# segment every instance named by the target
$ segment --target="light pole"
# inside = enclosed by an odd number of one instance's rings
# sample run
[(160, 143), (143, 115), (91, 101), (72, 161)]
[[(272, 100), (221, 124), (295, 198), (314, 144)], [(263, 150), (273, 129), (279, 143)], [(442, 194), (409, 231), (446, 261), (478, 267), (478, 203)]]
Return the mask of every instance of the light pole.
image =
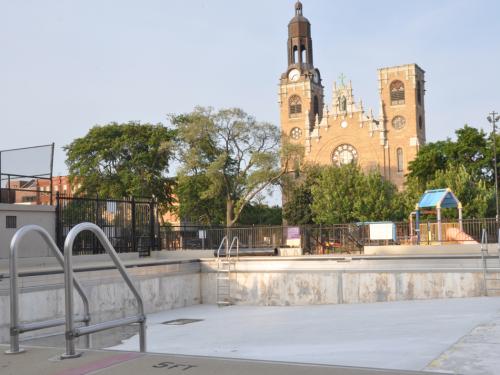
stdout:
[(496, 213), (496, 225), (498, 231), (499, 225), (499, 208), (498, 187), (497, 164), (496, 140), (496, 122), (500, 120), (500, 116), (496, 111), (492, 111), (486, 119), (492, 124), (493, 128), (493, 141), (494, 163), (494, 169), (495, 187), (495, 191)]

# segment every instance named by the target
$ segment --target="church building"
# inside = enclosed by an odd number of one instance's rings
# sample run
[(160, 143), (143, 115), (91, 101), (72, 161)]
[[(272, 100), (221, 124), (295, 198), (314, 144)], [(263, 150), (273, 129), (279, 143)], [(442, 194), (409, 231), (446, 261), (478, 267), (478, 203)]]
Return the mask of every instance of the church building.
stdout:
[(287, 48), (288, 54), (288, 68), (282, 75), (280, 80), (279, 99), (282, 132), (289, 136), (291, 141), (303, 144), (305, 148), (305, 161), (311, 163), (340, 165), (355, 162), (365, 171), (376, 170), (402, 190), (409, 163), (416, 157), (420, 146), (425, 143), (425, 114), (424, 99), (425, 87), (424, 72), (416, 63), (378, 69), (378, 87), (380, 100), (378, 114), (365, 110), (362, 101), (354, 100), (352, 82), (345, 82), (343, 78), (333, 84), (332, 101), (329, 105), (325, 103), (324, 88), (320, 72), (314, 65), (310, 22), (303, 15), (302, 2), (298, 1), (295, 5), (295, 15), (289, 23)]

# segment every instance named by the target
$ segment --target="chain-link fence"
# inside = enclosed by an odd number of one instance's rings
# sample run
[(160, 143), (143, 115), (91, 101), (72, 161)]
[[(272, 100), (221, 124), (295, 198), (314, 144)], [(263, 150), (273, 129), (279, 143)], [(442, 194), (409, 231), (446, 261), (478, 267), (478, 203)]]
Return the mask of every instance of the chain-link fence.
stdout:
[(0, 150), (0, 203), (51, 205), (53, 204), (53, 185), (52, 181), (53, 173), (53, 166), (54, 144), (4, 150)]

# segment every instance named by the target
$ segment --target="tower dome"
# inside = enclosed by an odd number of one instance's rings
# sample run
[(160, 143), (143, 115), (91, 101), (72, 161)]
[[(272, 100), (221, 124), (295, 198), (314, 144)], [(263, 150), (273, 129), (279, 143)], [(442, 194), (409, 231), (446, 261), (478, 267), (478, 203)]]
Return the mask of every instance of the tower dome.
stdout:
[(294, 37), (305, 37), (310, 36), (310, 23), (307, 18), (303, 16), (303, 7), (301, 2), (297, 1), (295, 5), (295, 15), (290, 21), (288, 26), (289, 30), (289, 36)]
[(301, 2), (297, 1), (295, 4), (295, 16), (290, 21), (288, 25), (288, 60), (289, 66), (294, 65), (298, 65), (299, 67), (308, 69), (313, 67), (312, 45), (311, 32), (311, 26), (309, 20), (303, 16), (303, 7)]

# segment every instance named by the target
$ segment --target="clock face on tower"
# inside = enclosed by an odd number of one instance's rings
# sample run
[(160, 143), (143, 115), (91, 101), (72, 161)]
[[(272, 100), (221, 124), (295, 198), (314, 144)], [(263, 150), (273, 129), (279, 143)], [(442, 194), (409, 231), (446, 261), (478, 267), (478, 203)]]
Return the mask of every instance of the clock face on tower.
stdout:
[(288, 76), (289, 80), (294, 82), (298, 80), (300, 77), (300, 71), (297, 69), (293, 69), (289, 72)]

